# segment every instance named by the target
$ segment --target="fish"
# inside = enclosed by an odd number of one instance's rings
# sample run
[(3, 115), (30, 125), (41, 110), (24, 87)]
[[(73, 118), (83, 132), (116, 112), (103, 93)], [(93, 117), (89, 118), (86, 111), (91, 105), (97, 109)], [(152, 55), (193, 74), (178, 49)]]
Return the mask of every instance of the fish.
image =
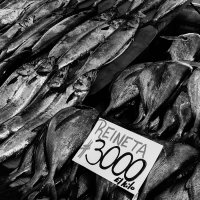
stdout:
[[(175, 92), (179, 85), (183, 80), (191, 74), (191, 69), (187, 64), (176, 62), (170, 61), (168, 61), (163, 63), (161, 62), (158, 66), (156, 62), (154, 67), (152, 65), (152, 69), (142, 70), (144, 71), (140, 73), (139, 79), (139, 83), (141, 94), (144, 104), (148, 111), (143, 121), (141, 121), (138, 125), (138, 127), (142, 128), (143, 130), (148, 129), (148, 125), (151, 118), (154, 113), (162, 106), (166, 103), (174, 92)], [(149, 77), (149, 80), (144, 78)]]
[(94, 200), (99, 200), (107, 198), (112, 191), (116, 188), (118, 188), (116, 187), (118, 186), (113, 183), (98, 175), (96, 175), (96, 191), (95, 195)]
[(31, 26), (39, 20), (48, 16), (57, 9), (63, 6), (63, 2), (58, 0), (53, 0), (48, 1), (46, 0), (44, 1), (39, 1), (33, 2), (25, 12), (16, 23), (12, 26), (4, 33), (0, 36), (0, 49), (3, 49), (10, 40), (16, 36), (14, 35), (21, 33)]
[(188, 33), (177, 36), (163, 36), (161, 37), (168, 40), (172, 40), (172, 43), (168, 51), (170, 55), (172, 60), (175, 61), (183, 60), (194, 61), (195, 59), (195, 55), (199, 52), (200, 48), (200, 35), (196, 33)]
[(178, 143), (174, 144), (170, 142), (165, 142), (164, 145), (163, 149), (156, 162), (150, 172), (140, 192), (138, 200), (141, 200), (146, 199), (147, 195), (154, 190), (155, 190), (163, 184), (165, 184), (165, 188), (167, 186), (166, 183), (167, 179), (168, 180), (170, 185), (170, 177), (172, 182), (173, 181), (183, 172), (185, 167), (188, 170), (190, 164), (194, 162), (197, 158), (198, 152), (197, 154), (197, 150), (189, 145)]
[(174, 184), (168, 188), (160, 194), (155, 196), (154, 200), (172, 200), (170, 199), (177, 200), (190, 200), (188, 192), (186, 188), (185, 189), (186, 181), (184, 180), (182, 181), (180, 181)]
[[(45, 82), (46, 82), (53, 71), (53, 66), (51, 60), (48, 62), (47, 58), (43, 63), (41, 63), (37, 70), (29, 76), (27, 80), (23, 82), (19, 88), (16, 91), (11, 101), (2, 108), (1, 107), (0, 118), (0, 124), (8, 120), (14, 116), (18, 113), (29, 104), (34, 97), (39, 91)], [(39, 71), (45, 71), (45, 73), (40, 74)]]
[(174, 127), (176, 127), (178, 122), (177, 121), (176, 115), (175, 114), (173, 110), (172, 109), (168, 109), (170, 110), (167, 110), (165, 114), (164, 113), (163, 123), (161, 127), (158, 131), (151, 133), (150, 132), (151, 137), (159, 138), (163, 136), (166, 132), (167, 130), (169, 133), (171, 129), (172, 131)]
[(78, 25), (82, 23), (90, 17), (95, 14), (95, 10), (94, 9), (90, 9), (92, 10), (82, 12), (68, 17), (64, 19), (63, 20), (52, 27), (45, 33), (43, 35), (35, 44), (32, 48), (32, 53), (33, 55), (37, 54), (41, 52), (48, 47), (54, 44), (65, 34), (74, 28)]
[[(12, 133), (17, 131), (21, 128), (28, 122), (32, 120), (37, 116), (45, 112), (46, 109), (50, 106), (57, 102), (61, 98), (62, 94), (59, 93), (58, 90), (64, 82), (66, 78), (68, 73), (68, 69), (64, 68), (60, 70), (51, 77), (47, 82), (42, 86), (40, 90), (28, 105), (17, 114), (2, 124), (0, 126), (0, 138), (3, 139), (7, 138)], [(43, 60), (45, 64), (48, 60)], [(43, 62), (38, 63), (41, 65), (42, 63)], [(48, 61), (51, 62), (51, 59)]]
[(179, 123), (179, 127), (173, 138), (173, 140), (177, 141), (181, 140), (182, 136), (183, 136), (183, 132), (186, 126), (188, 125), (192, 118), (192, 111), (188, 94), (187, 93), (182, 91), (177, 98), (173, 106), (173, 109), (175, 113), (178, 118), (180, 125)]
[(140, 9), (140, 12), (144, 13), (144, 14), (152, 10), (153, 9), (158, 8), (161, 4), (165, 2), (165, 0), (148, 0), (144, 1), (144, 2)]
[(80, 69), (75, 72), (75, 77), (77, 77), (83, 75), (83, 74), (93, 70), (98, 70), (103, 66), (113, 61), (114, 60), (124, 52), (129, 46), (133, 40), (136, 32), (139, 26), (140, 21), (140, 17), (136, 15), (133, 19), (129, 20), (124, 23), (120, 27), (92, 52), (85, 63)]
[(69, 32), (59, 40), (59, 42), (51, 49), (49, 53), (49, 57), (54, 57), (57, 59), (59, 58), (65, 53), (80, 40), (85, 36), (98, 27), (103, 25), (105, 22), (109, 21), (114, 17), (115, 13), (116, 12), (110, 11), (108, 11), (92, 18), (81, 24), (74, 29)]
[(91, 86), (97, 75), (95, 72), (92, 72), (88, 74), (79, 78), (76, 82), (67, 87), (66, 88), (63, 92), (58, 95), (56, 99), (52, 102), (50, 106), (46, 109), (42, 113), (26, 123), (23, 127), (19, 129), (12, 135), (6, 140), (2, 143), (0, 145), (0, 162), (2, 162), (6, 160), (11, 156), (20, 154), (23, 150), (25, 148), (31, 143), (36, 136), (38, 132), (38, 127), (43, 126), (43, 124), (48, 122), (56, 113), (62, 109), (76, 105), (83, 101), (89, 92), (89, 90)]
[(28, 191), (32, 189), (32, 188), (39, 179), (43, 176), (43, 177), (47, 175), (47, 168), (45, 154), (44, 150), (45, 132), (45, 128), (44, 130), (39, 137), (40, 138), (37, 138), (36, 142), (38, 142), (38, 146), (37, 144), (34, 150), (33, 158), (34, 164), (33, 168), (34, 170), (33, 176), (31, 178), (25, 185), (21, 187), (19, 191), (20, 191), (24, 194), (28, 192)]
[(189, 199), (194, 200), (195, 200), (199, 199), (200, 193), (200, 189), (199, 191), (200, 186), (199, 182), (200, 174), (200, 164), (198, 163), (192, 175), (189, 179), (186, 184), (186, 189), (188, 190), (189, 198)]
[(0, 97), (1, 95), (0, 104), (0, 108), (4, 107), (7, 103), (9, 103), (18, 89), (23, 83), (24, 81), (28, 79), (28, 76), (32, 74), (34, 71), (37, 65), (35, 60), (24, 64), (14, 71), (6, 80), (1, 86), (0, 89)]
[(29, 7), (30, 7), (32, 3), (33, 5), (33, 1), (19, 1), (19, 5), (15, 4), (14, 6), (14, 4), (10, 7), (5, 8), (1, 9), (0, 10), (0, 19), (1, 17), (0, 24), (0, 28), (2, 28), (7, 25), (11, 25), (16, 21), (17, 21), (21, 14), (22, 16), (23, 14), (28, 8)]
[(163, 2), (164, 3), (160, 5), (152, 20), (153, 22), (157, 22), (167, 15), (172, 12), (174, 12), (175, 8), (177, 10), (179, 8), (190, 2), (190, 0), (167, 0)]
[(122, 24), (124, 20), (118, 19), (119, 20), (114, 20), (111, 22), (104, 23), (104, 24), (98, 27), (93, 31), (90, 33), (89, 33), (84, 37), (77, 42), (79, 43), (74, 44), (67, 52), (58, 59), (57, 64), (59, 68), (59, 69), (73, 63), (76, 60), (82, 57), (87, 54), (98, 45), (101, 43), (118, 28)]
[[(3, 48), (0, 56), (0, 60), (2, 60), (7, 56), (11, 54), (17, 50), (18, 48), (29, 40), (29, 41), (35, 38), (35, 37), (38, 38), (38, 35), (42, 35), (44, 33), (51, 27), (55, 24), (59, 22), (63, 17), (63, 15), (59, 14), (56, 15), (56, 14), (49, 17), (44, 18), (35, 23), (34, 25), (29, 27), (26, 31), (23, 32), (18, 36), (12, 40)], [(26, 46), (27, 49), (30, 46)], [(32, 41), (31, 45), (33, 43)]]
[(139, 90), (136, 84), (133, 83), (136, 81), (138, 75), (143, 68), (147, 67), (147, 66), (152, 63), (141, 63), (143, 64), (138, 64), (132, 65), (127, 68), (120, 73), (113, 81), (111, 84), (110, 91), (111, 95), (110, 100), (110, 102), (107, 108), (104, 113), (104, 115), (106, 115), (112, 110), (120, 107), (124, 104), (131, 100), (138, 95), (139, 95)]
[(200, 97), (199, 95), (200, 77), (200, 71), (199, 69), (195, 69), (192, 74), (189, 78), (188, 81), (187, 88), (189, 99), (191, 106), (193, 116), (194, 114), (195, 120), (193, 126), (190, 130), (188, 134), (188, 136), (191, 135), (196, 134), (198, 135), (200, 124), (200, 115), (199, 98)]
[(10, 183), (14, 181), (19, 177), (22, 175), (26, 174), (30, 174), (32, 171), (32, 160), (34, 148), (34, 144), (31, 144), (28, 148), (24, 153), (24, 157), (23, 155), (21, 162), (20, 160), (20, 164), (19, 167), (10, 173), (8, 177), (6, 182), (9, 182)]
[[(56, 116), (51, 119), (48, 129), (46, 139), (46, 144), (45, 148), (47, 152), (47, 162), (49, 167), (49, 171), (47, 176), (43, 183), (42, 188), (49, 188), (50, 193), (53, 199), (57, 199), (57, 196), (54, 181), (54, 177), (56, 170), (59, 170), (69, 158), (77, 149), (82, 144), (89, 134), (98, 116), (98, 112), (93, 108), (89, 108), (81, 110), (82, 109), (77, 109), (74, 113), (70, 115), (70, 109), (75, 109), (70, 107), (65, 110), (66, 112), (66, 117), (61, 126), (55, 130), (56, 125), (57, 127)], [(87, 124), (87, 126), (84, 125)]]

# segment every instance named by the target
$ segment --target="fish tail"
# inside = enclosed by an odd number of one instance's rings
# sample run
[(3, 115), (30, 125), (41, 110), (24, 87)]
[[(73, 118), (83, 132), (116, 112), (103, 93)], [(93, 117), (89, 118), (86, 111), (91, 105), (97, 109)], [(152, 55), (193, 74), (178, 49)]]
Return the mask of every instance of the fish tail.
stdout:
[(134, 120), (133, 124), (137, 124), (142, 120), (145, 115), (144, 109), (141, 103), (139, 109), (139, 114), (137, 118)]
[(49, 181), (48, 180), (45, 186), (45, 188), (46, 188), (48, 193), (49, 193), (51, 198), (49, 199), (53, 200), (57, 200), (57, 194), (55, 186), (53, 179)]
[(134, 128), (145, 130), (149, 127), (148, 126), (151, 116), (149, 112), (144, 119), (140, 122), (134, 125)]
[(106, 110), (102, 113), (102, 116), (105, 117), (112, 109), (111, 105), (109, 105)]

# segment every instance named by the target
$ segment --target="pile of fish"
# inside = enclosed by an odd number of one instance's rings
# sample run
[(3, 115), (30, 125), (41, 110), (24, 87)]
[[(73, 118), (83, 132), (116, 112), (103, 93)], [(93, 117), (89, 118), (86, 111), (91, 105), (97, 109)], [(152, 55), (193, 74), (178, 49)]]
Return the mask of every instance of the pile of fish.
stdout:
[[(20, 162), (4, 179), (0, 185), (0, 194), (9, 200), (9, 193), (16, 193), (17, 199), (36, 199), (44, 197), (52, 199), (93, 199), (97, 200), (106, 199), (132, 199), (132, 195), (126, 192), (104, 179), (73, 163), (71, 159), (81, 145), (90, 133), (101, 113), (94, 108), (82, 104), (88, 95), (98, 75), (99, 71), (122, 55), (134, 41), (135, 36), (141, 28), (150, 24), (156, 27), (164, 21), (170, 21), (190, 0), (147, 0), (133, 1), (113, 0), (111, 7), (107, 8), (100, 12), (99, 8), (105, 1), (101, 0), (90, 1), (84, 0), (0, 0), (0, 6), (0, 150), (0, 163), (4, 164), (14, 158), (19, 158)], [(122, 116), (126, 115), (126, 110), (133, 107), (136, 111), (127, 127), (162, 144), (164, 148), (141, 190), (138, 199), (191, 199), (197, 199), (200, 194), (198, 182), (199, 171), (198, 152), (200, 145), (200, 139), (198, 134), (200, 123), (199, 91), (200, 85), (200, 74), (199, 63), (195, 62), (195, 55), (200, 49), (200, 36), (194, 33), (173, 37), (163, 37), (173, 41), (170, 50), (171, 60), (138, 64), (129, 66), (112, 81), (110, 103), (103, 113), (104, 117), (116, 118), (119, 122)], [(153, 9), (157, 9), (151, 19), (146, 17)], [(129, 6), (123, 11), (119, 10), (125, 4)], [(155, 191), (162, 191), (155, 198)], [(163, 184), (169, 187), (163, 189)]]

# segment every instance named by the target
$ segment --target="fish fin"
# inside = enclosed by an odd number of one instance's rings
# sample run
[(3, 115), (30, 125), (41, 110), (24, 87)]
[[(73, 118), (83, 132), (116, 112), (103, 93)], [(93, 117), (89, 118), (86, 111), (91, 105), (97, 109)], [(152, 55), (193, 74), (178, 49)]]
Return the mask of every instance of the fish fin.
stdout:
[(47, 180), (47, 182), (45, 184), (45, 188), (50, 195), (51, 198), (49, 199), (53, 200), (57, 200), (57, 194), (54, 182), (53, 178), (52, 180)]
[(176, 40), (180, 40), (180, 37), (176, 36), (160, 36), (160, 38), (162, 38), (166, 40), (175, 41)]
[(129, 42), (122, 47), (123, 48), (119, 50), (111, 59), (107, 61), (104, 65), (106, 65), (110, 63), (116, 59), (125, 52), (128, 47), (129, 47), (133, 40), (130, 40)]
[(186, 182), (185, 187), (187, 190), (190, 189), (191, 185), (192, 184), (190, 179)]

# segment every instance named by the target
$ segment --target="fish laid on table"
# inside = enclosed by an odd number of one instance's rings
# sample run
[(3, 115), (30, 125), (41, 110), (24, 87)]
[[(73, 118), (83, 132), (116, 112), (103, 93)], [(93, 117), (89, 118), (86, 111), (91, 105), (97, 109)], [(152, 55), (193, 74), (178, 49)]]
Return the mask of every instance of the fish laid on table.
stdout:
[[(45, 110), (50, 106), (55, 104), (59, 99), (62, 95), (60, 95), (59, 90), (59, 89), (66, 79), (68, 73), (68, 69), (64, 68), (63, 69), (53, 75), (47, 83), (45, 83), (29, 105), (28, 105), (19, 113), (4, 123), (0, 125), (0, 139), (4, 139), (9, 136), (12, 132), (15, 132), (21, 128), (29, 121), (30, 121), (40, 114), (45, 112)], [(44, 60), (45, 64), (48, 60)]]
[(15, 93), (8, 103), (2, 108), (0, 110), (0, 124), (8, 120), (14, 116), (26, 107), (31, 101), (39, 91), (43, 85), (49, 78), (53, 72), (53, 65), (50, 59), (49, 63), (47, 59), (43, 61), (45, 62), (40, 63), (37, 70), (30, 75), (28, 77), (17, 89)]
[(69, 158), (77, 149), (82, 144), (89, 134), (93, 126), (96, 121), (98, 116), (98, 112), (92, 108), (88, 108), (76, 109), (74, 113), (70, 114), (75, 108), (71, 107), (65, 109), (66, 113), (66, 117), (60, 124), (55, 131), (57, 124), (57, 118), (56, 120), (57, 115), (54, 116), (50, 122), (46, 138), (46, 144), (45, 148), (47, 153), (47, 162), (49, 167), (49, 171), (47, 176), (43, 183), (42, 188), (48, 188), (50, 192), (52, 199), (57, 199), (57, 196), (54, 182), (54, 178), (55, 172), (61, 168)]
[(186, 187), (188, 191), (189, 195), (189, 199), (192, 200), (198, 200), (200, 196), (200, 181), (199, 183), (200, 177), (200, 164), (198, 163), (195, 170), (192, 175), (187, 182)]
[(96, 48), (88, 58), (84, 65), (78, 70), (75, 73), (75, 77), (78, 77), (90, 71), (94, 70), (98, 70), (103, 66), (114, 60), (124, 52), (129, 46), (133, 40), (136, 32), (138, 29), (140, 21), (140, 17), (136, 14), (132, 19), (125, 22), (109, 37), (101, 44)]
[(64, 92), (61, 92), (45, 111), (43, 112), (27, 123), (4, 142), (0, 144), (0, 162), (2, 162), (12, 156), (21, 153), (26, 146), (28, 146), (33, 140), (37, 134), (38, 131), (37, 128), (45, 123), (51, 118), (59, 111), (65, 108), (70, 107), (76, 105), (81, 102), (82, 102), (89, 92), (89, 90), (92, 84), (96, 77), (96, 72), (92, 72), (86, 76), (79, 77), (79, 79), (74, 83), (68, 86)]
[(133, 65), (127, 68), (120, 73), (117, 77), (111, 84), (111, 90), (110, 88), (111, 94), (110, 101), (109, 105), (104, 113), (105, 115), (112, 110), (113, 110), (120, 107), (126, 103), (131, 100), (138, 95), (139, 95), (139, 90), (136, 84), (134, 84), (137, 78), (137, 77), (141, 70), (151, 64), (152, 63), (141, 63), (143, 64), (139, 64)]
[(15, 21), (17, 21), (21, 14), (22, 15), (25, 11), (26, 13), (26, 9), (28, 9), (31, 5), (32, 3), (33, 5), (33, 1), (19, 1), (19, 3), (18, 4), (14, 4), (11, 6), (6, 8), (0, 9), (0, 28), (4, 28), (7, 24), (8, 27), (8, 25), (12, 25)]
[(188, 34), (184, 34), (177, 36), (163, 36), (162, 38), (173, 41), (168, 51), (171, 56), (172, 60), (176, 61), (180, 60), (181, 61), (183, 60), (194, 61), (196, 55), (200, 49), (200, 35), (196, 33), (186, 33)]
[[(194, 166), (194, 160), (195, 162), (198, 158), (198, 151), (194, 148), (188, 145), (177, 143), (178, 144), (169, 143), (165, 142), (167, 143), (164, 143), (164, 147), (160, 155), (155, 164), (151, 170), (143, 186), (139, 196), (138, 200), (145, 200), (147, 196), (152, 190), (156, 190), (162, 183), (167, 184), (165, 182), (171, 178), (172, 182), (180, 175), (184, 173), (184, 169), (188, 170), (188, 169), (189, 164), (191, 166), (191, 170), (193, 169), (192, 166)], [(190, 172), (188, 171), (185, 174), (185, 175)]]
[[(53, 47), (49, 53), (49, 57), (54, 57), (57, 59), (63, 55), (65, 53), (74, 45), (78, 43), (78, 41), (88, 34), (92, 31), (94, 31), (97, 27), (101, 26), (105, 23), (111, 20), (116, 15), (116, 11), (112, 9), (111, 9), (99, 15), (95, 16), (83, 23), (78, 26), (74, 29), (67, 33), (66, 35), (62, 37), (58, 43)], [(118, 5), (116, 1), (116, 6)]]
[(158, 22), (160, 20), (164, 17), (168, 15), (169, 13), (173, 12), (182, 6), (183, 6), (190, 2), (192, 0), (167, 0), (163, 2), (164, 3), (160, 5), (158, 9), (153, 18), (154, 23), (155, 22)]
[(43, 18), (31, 26), (23, 32), (18, 36), (9, 42), (2, 50), (0, 58), (2, 60), (9, 55), (13, 53), (14, 53), (17, 49), (19, 54), (19, 50), (18, 49), (19, 47), (21, 52), (24, 48), (29, 48), (37, 41), (38, 37), (40, 37), (50, 28), (61, 20), (63, 19), (63, 17), (62, 13), (58, 13), (49, 17)]
[(123, 22), (125, 20), (118, 19), (120, 20), (113, 20), (112, 22), (108, 22), (103, 24), (95, 29), (91, 32), (86, 35), (82, 38), (76, 43), (64, 54), (58, 59), (57, 63), (59, 67), (60, 68), (64, 67), (72, 63), (79, 58), (80, 58), (87, 54), (98, 45), (101, 43), (108, 37), (116, 30), (118, 29)]
[(155, 63), (152, 66), (147, 69), (145, 69), (140, 73), (138, 87), (140, 88), (140, 92), (142, 99), (143, 104), (146, 109), (148, 110), (146, 115), (143, 121), (142, 121), (136, 126), (142, 128), (143, 130), (148, 129), (148, 125), (153, 114), (162, 106), (168, 101), (171, 96), (177, 89), (179, 85), (186, 77), (190, 75), (191, 71), (191, 67), (190, 67), (186, 64), (180, 63), (178, 62), (169, 61), (165, 62)]
[(41, 52), (50, 46), (55, 45), (58, 40), (65, 34), (76, 27), (78, 25), (82, 23), (96, 13), (95, 9), (91, 9), (91, 10), (82, 12), (71, 16), (66, 18), (60, 22), (49, 29), (36, 43), (32, 48), (32, 52), (33, 54), (37, 54)]
[[(29, 76), (30, 75), (34, 72), (38, 65), (36, 64), (38, 60), (35, 60), (28, 63), (24, 64), (21, 66), (10, 75), (5, 82), (1, 85), (0, 90), (0, 97), (1, 95), (0, 104), (0, 108), (4, 107), (6, 104), (10, 102), (10, 101), (13, 97), (15, 93), (25, 80), (27, 80)], [(39, 62), (41, 62), (40, 60)]]
[[(29, 27), (31, 26), (39, 20), (48, 16), (53, 12), (59, 8), (64, 4), (64, 2), (59, 0), (46, 0), (44, 1), (37, 1), (31, 4), (31, 9), (29, 5), (29, 7), (18, 21), (13, 25), (4, 33), (0, 36), (0, 50), (6, 46), (7, 44), (15, 35), (20, 33), (24, 31)], [(67, 4), (70, 1), (66, 1)]]

